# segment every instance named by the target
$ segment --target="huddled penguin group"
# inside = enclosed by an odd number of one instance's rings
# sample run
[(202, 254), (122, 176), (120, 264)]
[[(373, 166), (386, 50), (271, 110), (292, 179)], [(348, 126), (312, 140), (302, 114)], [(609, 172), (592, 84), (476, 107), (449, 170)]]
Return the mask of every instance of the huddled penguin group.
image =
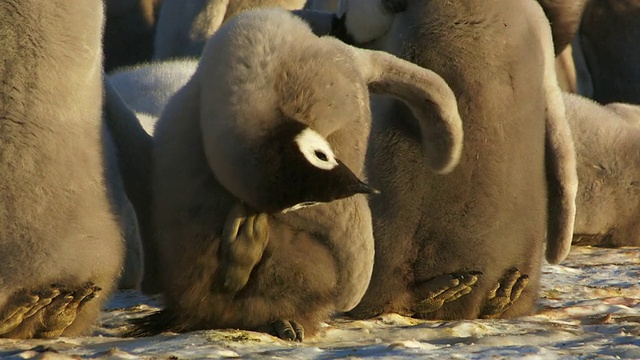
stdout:
[(88, 334), (106, 300), (118, 288), (163, 295), (163, 310), (132, 321), (129, 337), (224, 327), (260, 331), (294, 342), (317, 335), (321, 323), (337, 315), (360, 320), (391, 312), (433, 320), (512, 317), (532, 314), (537, 300), (542, 262), (561, 263), (573, 245), (640, 246), (640, 115), (637, 66), (626, 60), (640, 58), (640, 38), (627, 35), (640, 31), (640, 3), (632, 1), (458, 0), (134, 0), (0, 0), (0, 289), (0, 337), (39, 338)]

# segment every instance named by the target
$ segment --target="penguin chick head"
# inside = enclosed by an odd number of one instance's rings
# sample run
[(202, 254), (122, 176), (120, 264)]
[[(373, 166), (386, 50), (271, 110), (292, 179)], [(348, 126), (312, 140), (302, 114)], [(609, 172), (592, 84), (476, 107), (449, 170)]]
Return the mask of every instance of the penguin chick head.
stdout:
[(195, 74), (186, 86), (184, 107), (197, 107), (205, 159), (219, 184), (235, 197), (261, 212), (276, 212), (315, 203), (332, 201), (360, 193), (376, 192), (357, 178), (363, 173), (372, 118), (368, 91), (394, 96), (408, 105), (419, 123), (427, 164), (435, 171), (446, 173), (458, 164), (462, 147), (462, 125), (454, 93), (439, 75), (386, 53), (356, 49), (330, 36), (316, 37), (304, 21), (281, 9), (260, 9), (245, 12), (226, 22), (207, 43)]
[(269, 212), (288, 211), (345, 198), (361, 193), (366, 194), (378, 192), (357, 177), (353, 171), (337, 158), (329, 142), (320, 134), (304, 124), (290, 119), (277, 126), (270, 134), (263, 139), (256, 152), (255, 164), (260, 164), (263, 193), (253, 197), (256, 203), (250, 205), (262, 211)]

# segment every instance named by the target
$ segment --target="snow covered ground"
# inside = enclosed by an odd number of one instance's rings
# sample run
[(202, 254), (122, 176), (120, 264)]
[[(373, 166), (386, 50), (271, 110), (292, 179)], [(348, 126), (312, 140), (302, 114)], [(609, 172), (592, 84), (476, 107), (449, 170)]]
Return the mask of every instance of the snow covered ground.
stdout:
[(126, 328), (126, 319), (157, 309), (158, 301), (143, 296), (136, 292), (118, 292), (102, 315), (102, 321), (92, 337), (22, 341), (7, 339), (0, 339), (0, 359), (73, 359), (77, 358), (134, 359), (258, 358), (281, 359), (380, 358), (398, 359), (411, 358), (460, 359), (508, 358), (545, 359), (640, 359), (640, 248), (603, 249), (584, 247), (574, 247), (568, 259), (561, 265), (545, 265), (538, 311), (536, 315), (512, 320), (484, 320), (443, 322), (421, 321), (393, 314), (367, 321), (352, 321), (338, 320), (328, 323), (320, 335), (303, 343), (288, 343), (264, 334), (234, 330), (220, 330), (202, 331), (183, 334), (165, 334), (149, 338), (127, 339), (119, 337)]

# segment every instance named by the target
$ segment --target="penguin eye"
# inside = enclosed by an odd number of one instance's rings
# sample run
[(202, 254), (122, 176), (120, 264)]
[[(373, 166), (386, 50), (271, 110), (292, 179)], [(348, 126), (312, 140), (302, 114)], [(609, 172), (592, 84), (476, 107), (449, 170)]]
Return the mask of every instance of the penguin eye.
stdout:
[(317, 150), (314, 153), (316, 157), (322, 161), (326, 162), (328, 161), (328, 157), (327, 156), (324, 152)]
[(330, 170), (339, 165), (332, 150), (330, 145), (325, 138), (310, 128), (306, 128), (295, 137), (294, 140), (303, 157), (312, 165), (323, 170)]

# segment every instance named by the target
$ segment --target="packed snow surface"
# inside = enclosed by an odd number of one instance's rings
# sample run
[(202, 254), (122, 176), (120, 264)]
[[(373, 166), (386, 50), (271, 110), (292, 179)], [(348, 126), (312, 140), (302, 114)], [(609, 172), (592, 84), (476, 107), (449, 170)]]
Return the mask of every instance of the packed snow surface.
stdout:
[(366, 321), (352, 321), (337, 319), (326, 324), (319, 335), (302, 343), (286, 342), (262, 333), (234, 330), (212, 330), (178, 334), (168, 333), (153, 337), (132, 339), (120, 337), (128, 328), (127, 319), (144, 315), (159, 308), (161, 302), (134, 291), (122, 291), (115, 294), (102, 314), (100, 326), (96, 326), (93, 336), (50, 340), (24, 340), (0, 339), (0, 359), (142, 359), (264, 358), (278, 359), (386, 358), (391, 359), (418, 358), (451, 359), (517, 358), (536, 359), (640, 359), (640, 248), (606, 249), (574, 246), (569, 257), (560, 265), (544, 265), (541, 292), (536, 315), (511, 320), (423, 321), (392, 314)]

